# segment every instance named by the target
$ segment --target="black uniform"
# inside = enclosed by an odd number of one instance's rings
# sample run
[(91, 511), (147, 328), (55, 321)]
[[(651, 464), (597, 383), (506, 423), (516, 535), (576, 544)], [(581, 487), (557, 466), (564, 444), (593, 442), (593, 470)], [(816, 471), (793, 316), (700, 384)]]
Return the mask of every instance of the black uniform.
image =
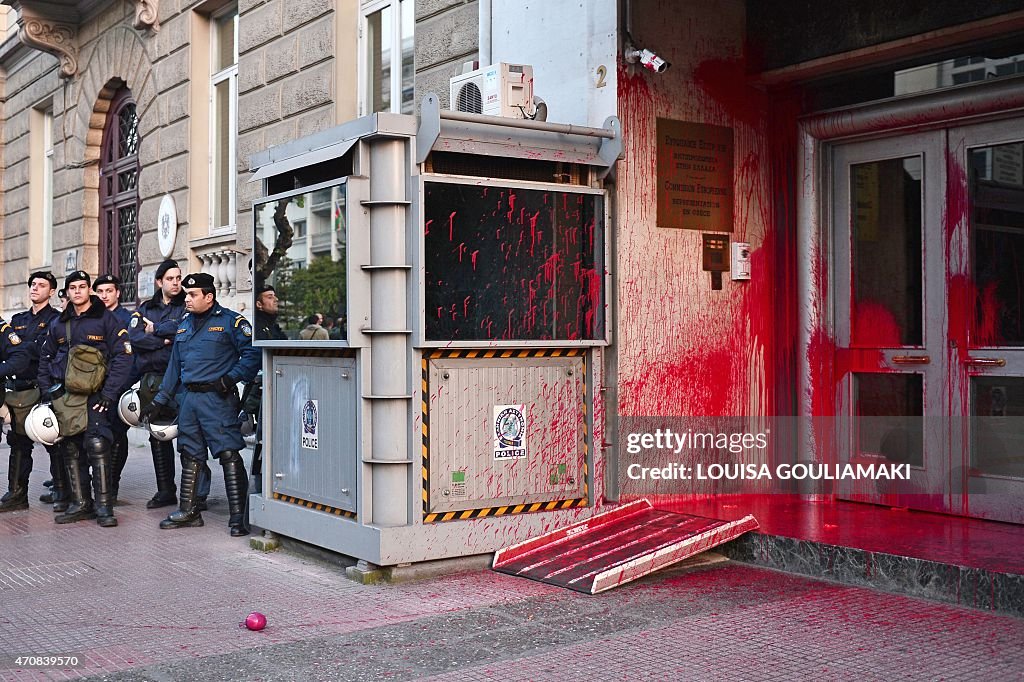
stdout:
[[(8, 477), (8, 491), (0, 500), (0, 512), (11, 511), (28, 508), (28, 490), (29, 476), (32, 468), (31, 449), (31, 440), (27, 449), (23, 447), (16, 447), (11, 442), (11, 436), (15, 434), (13, 429), (9, 432), (8, 443), (12, 445), (9, 462)], [(31, 344), (20, 337), (10, 324), (0, 318), (0, 376), (5, 377), (9, 380), (15, 380), (17, 376), (25, 374), (31, 365), (31, 354), (28, 348)]]
[[(66, 512), (55, 519), (59, 524), (97, 517), (101, 526), (113, 526), (117, 523), (113, 516), (111, 453), (112, 432), (110, 418), (116, 418), (116, 407), (121, 393), (129, 383), (134, 366), (131, 345), (125, 325), (112, 313), (106, 309), (98, 297), (90, 296), (90, 308), (78, 315), (73, 305), (69, 304), (58, 320), (50, 326), (41, 350), (38, 375), (39, 388), (46, 397), (51, 387), (64, 383), (69, 350), (80, 344), (98, 348), (105, 356), (107, 367), (106, 375), (101, 389), (87, 397), (88, 425), (84, 433), (64, 437), (58, 445), (64, 454), (72, 503)], [(96, 494), (95, 508), (90, 487), (90, 464), (92, 468), (91, 482)], [(77, 277), (89, 281), (84, 273), (76, 273), (68, 278)], [(96, 406), (106, 407), (105, 411), (97, 411)], [(70, 322), (70, 339), (66, 331)]]
[[(152, 298), (142, 303), (129, 321), (129, 332), (133, 347), (137, 355), (137, 365), (141, 374), (140, 401), (142, 407), (148, 405), (156, 395), (171, 355), (172, 346), (180, 321), (184, 314), (184, 292), (178, 295), (168, 303), (164, 303), (162, 291), (158, 290)], [(172, 441), (161, 441), (150, 435), (150, 444), (158, 491), (145, 505), (151, 509), (178, 504), (175, 481), (174, 445)], [(200, 498), (204, 501), (209, 489), (209, 468), (205, 465), (204, 485), (200, 484)], [(145, 319), (153, 323), (154, 331), (147, 334)]]

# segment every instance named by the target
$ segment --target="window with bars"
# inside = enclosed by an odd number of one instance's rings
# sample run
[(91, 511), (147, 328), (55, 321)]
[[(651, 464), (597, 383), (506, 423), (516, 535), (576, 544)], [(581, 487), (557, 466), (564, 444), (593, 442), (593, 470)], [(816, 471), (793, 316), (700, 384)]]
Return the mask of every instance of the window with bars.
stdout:
[(136, 105), (129, 89), (123, 88), (115, 94), (104, 125), (100, 170), (100, 274), (109, 273), (117, 275), (122, 281), (122, 302), (133, 302), (137, 295), (138, 249), (139, 236), (138, 221), (139, 198), (138, 181), (140, 173), (138, 119)]

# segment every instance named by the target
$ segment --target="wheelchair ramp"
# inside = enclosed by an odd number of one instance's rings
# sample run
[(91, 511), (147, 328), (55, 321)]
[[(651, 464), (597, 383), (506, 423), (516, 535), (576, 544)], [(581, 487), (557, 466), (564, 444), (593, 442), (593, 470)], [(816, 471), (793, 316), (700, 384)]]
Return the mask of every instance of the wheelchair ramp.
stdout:
[(757, 521), (749, 515), (735, 521), (727, 521), (654, 509), (649, 501), (642, 499), (603, 513), (584, 521), (500, 550), (495, 555), (492, 568), (499, 572), (528, 578), (589, 594), (595, 594), (639, 578), (722, 544), (758, 527)]

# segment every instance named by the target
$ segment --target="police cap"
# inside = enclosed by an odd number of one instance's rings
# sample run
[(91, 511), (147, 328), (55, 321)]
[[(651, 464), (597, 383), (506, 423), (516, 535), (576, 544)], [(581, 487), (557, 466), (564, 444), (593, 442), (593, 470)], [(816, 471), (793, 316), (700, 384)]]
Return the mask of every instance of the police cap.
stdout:
[(45, 270), (46, 271), (37, 271), (30, 274), (27, 285), (31, 286), (34, 279), (42, 279), (48, 282), (53, 289), (57, 289), (58, 285), (56, 277), (49, 271)]
[(77, 270), (67, 276), (65, 280), (65, 290), (72, 283), (79, 281), (85, 281), (87, 285), (91, 287), (91, 276), (83, 270)]
[(121, 280), (117, 277), (111, 274), (103, 274), (94, 281), (94, 286), (98, 287), (103, 284), (113, 284), (117, 290), (121, 290)]
[(155, 279), (161, 280), (170, 269), (180, 268), (178, 262), (172, 259), (166, 259), (157, 268), (155, 274)]
[(255, 294), (257, 298), (262, 294), (268, 291), (272, 291), (276, 293), (276, 290), (274, 286), (269, 284), (265, 284), (260, 286), (256, 288)]
[(213, 276), (207, 273), (199, 273), (195, 274), (190, 274), (183, 280), (182, 285), (185, 288), (198, 288), (215, 289), (215, 282)]

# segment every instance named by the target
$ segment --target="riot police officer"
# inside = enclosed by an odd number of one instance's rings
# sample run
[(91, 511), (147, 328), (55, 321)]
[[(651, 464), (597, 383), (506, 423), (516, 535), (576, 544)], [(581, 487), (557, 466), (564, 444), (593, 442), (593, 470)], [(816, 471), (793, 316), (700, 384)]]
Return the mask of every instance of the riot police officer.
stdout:
[[(13, 316), (11, 320), (11, 326), (28, 355), (29, 364), (14, 377), (10, 377), (7, 384), (6, 400), (11, 416), (11, 427), (7, 436), (7, 442), (11, 449), (9, 475), (12, 481), (18, 480), (19, 491), (23, 484), (27, 493), (29, 475), (33, 467), (32, 452), (34, 443), (25, 432), (25, 419), (30, 408), (40, 399), (36, 380), (41, 343), (50, 325), (58, 316), (60, 312), (50, 305), (51, 298), (58, 286), (56, 277), (50, 271), (37, 271), (30, 274), (27, 282), (31, 304), (29, 309)], [(52, 485), (51, 492), (41, 495), (40, 501), (54, 504), (54, 511), (62, 512), (68, 507), (65, 499), (66, 483), (65, 467), (58, 448), (51, 446), (46, 448), (49, 456)], [(27, 498), (22, 501), (18, 495), (0, 500), (0, 512), (27, 508)]]
[[(0, 512), (12, 511), (28, 508), (28, 485), (31, 468), (31, 446), (26, 459), (23, 452), (12, 447), (9, 461), (8, 478), (8, 490), (0, 500)], [(24, 373), (30, 367), (31, 359), (23, 341), (7, 321), (0, 319), (0, 376), (11, 377)]]
[[(85, 271), (72, 272), (64, 281), (69, 303), (57, 321), (50, 325), (40, 353), (38, 383), (45, 399), (59, 399), (57, 388), (70, 389), (69, 356), (78, 345), (98, 349), (107, 365), (100, 389), (88, 394), (85, 403), (87, 424), (83, 433), (65, 435), (63, 423), (61, 429), (63, 438), (58, 444), (63, 453), (72, 501), (66, 512), (54, 518), (57, 523), (69, 523), (96, 517), (99, 526), (112, 527), (118, 524), (114, 517), (111, 481), (111, 443), (114, 437), (109, 424), (122, 389), (128, 383), (132, 369), (132, 350), (126, 327), (91, 292), (91, 278)], [(96, 501), (94, 505), (90, 481), (95, 489)]]
[[(111, 484), (113, 503), (116, 505), (121, 477), (128, 455), (128, 426), (121, 419), (112, 417), (110, 423), (113, 436), (111, 447)], [(121, 281), (116, 275), (104, 274), (97, 278), (93, 284), (94, 291), (106, 308), (126, 327), (131, 323), (132, 313), (120, 305), (121, 290), (122, 286)], [(138, 360), (137, 349), (133, 347), (133, 361), (132, 370), (128, 382), (121, 390), (125, 390), (138, 380), (137, 364)]]
[(252, 328), (243, 316), (220, 305), (217, 301), (213, 277), (205, 273), (188, 275), (184, 281), (186, 313), (177, 332), (169, 363), (157, 396), (142, 412), (142, 418), (157, 422), (172, 415), (171, 400), (177, 401), (178, 441), (183, 467), (179, 498), (179, 509), (159, 524), (162, 529), (202, 526), (204, 522), (197, 507), (197, 484), (201, 467), (209, 451), (219, 459), (223, 468), (229, 505), (230, 535), (237, 537), (249, 534), (243, 518), (248, 481), (240, 451), (244, 446), (239, 415), (238, 382), (251, 382), (260, 366), (260, 353), (252, 344)]
[[(141, 376), (139, 395), (141, 405), (144, 409), (156, 395), (171, 356), (171, 348), (178, 328), (185, 311), (184, 294), (181, 287), (182, 273), (176, 260), (167, 259), (158, 266), (155, 275), (156, 291), (152, 298), (141, 303), (129, 324), (129, 331)], [(178, 504), (175, 482), (174, 446), (172, 440), (162, 441), (151, 435), (149, 439), (158, 491), (146, 504), (148, 510)], [(205, 499), (209, 489), (210, 471), (204, 461), (200, 485), (199, 506), (205, 509)]]

